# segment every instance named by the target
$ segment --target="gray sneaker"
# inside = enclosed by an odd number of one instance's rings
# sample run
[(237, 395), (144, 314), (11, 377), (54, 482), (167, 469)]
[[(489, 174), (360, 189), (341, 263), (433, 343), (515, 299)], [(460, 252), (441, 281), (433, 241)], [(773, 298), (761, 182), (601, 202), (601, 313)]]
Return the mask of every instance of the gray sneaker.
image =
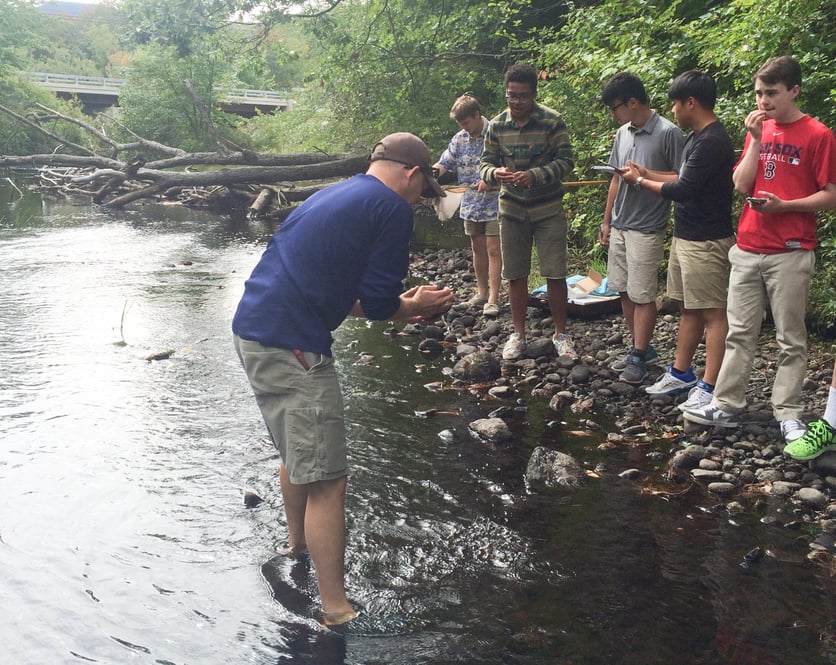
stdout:
[(741, 421), (739, 414), (732, 414), (724, 411), (710, 403), (704, 407), (690, 408), (683, 411), (685, 419), (702, 425), (729, 428), (734, 428), (739, 426)]
[(647, 374), (647, 370), (646, 363), (637, 356), (635, 355), (631, 355), (626, 366), (619, 376), (619, 381), (631, 384), (640, 384)]
[[(616, 360), (610, 365), (610, 369), (620, 372), (625, 369), (633, 352), (632, 347), (624, 356)], [(657, 352), (652, 343), (650, 343), (644, 359), (645, 363), (649, 363), (657, 358)]]

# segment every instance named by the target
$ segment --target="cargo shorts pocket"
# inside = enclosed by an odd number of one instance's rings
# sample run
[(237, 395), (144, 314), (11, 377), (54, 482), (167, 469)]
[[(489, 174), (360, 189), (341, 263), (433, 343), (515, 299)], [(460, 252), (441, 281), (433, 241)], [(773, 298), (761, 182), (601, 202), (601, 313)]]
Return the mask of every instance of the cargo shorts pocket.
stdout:
[(346, 457), (344, 425), (342, 418), (330, 415), (319, 406), (287, 409), (286, 418), (286, 448), (287, 458), (284, 462), (292, 482), (300, 484), (324, 480), (344, 471), (347, 465)]

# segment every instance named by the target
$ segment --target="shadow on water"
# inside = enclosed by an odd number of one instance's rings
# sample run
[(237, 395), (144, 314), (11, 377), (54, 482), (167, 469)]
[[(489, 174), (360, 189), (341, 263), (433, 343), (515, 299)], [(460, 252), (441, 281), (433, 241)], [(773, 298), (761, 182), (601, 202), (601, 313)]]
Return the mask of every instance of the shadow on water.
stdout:
[[(273, 229), (266, 225), (163, 206), (119, 213), (26, 201), (31, 213), (0, 224), (0, 437), (0, 566), (0, 597), (8, 610), (0, 634), (8, 662), (402, 664), (751, 664), (836, 662), (832, 576), (807, 562), (806, 534), (778, 526), (795, 520), (778, 505), (768, 509), (779, 521), (767, 526), (745, 497), (746, 513), (732, 515), (698, 487), (668, 486), (662, 480), (670, 442), (659, 441), (642, 449), (600, 449), (607, 430), (585, 434), (579, 416), (521, 395), (526, 407), (507, 419), (515, 437), (510, 445), (489, 445), (470, 437), (466, 424), (505, 403), (471, 390), (430, 390), (424, 385), (444, 381), (450, 354), (427, 362), (417, 351), (418, 337), (385, 334), (386, 325), (350, 320), (338, 331), (335, 352), (346, 398), (351, 471), (347, 504), (347, 581), (351, 597), (392, 628), (392, 637), (342, 639), (318, 629), (316, 588), (311, 565), (275, 555), (286, 536), (275, 473), (277, 460), (229, 342), (229, 322), (244, 281)], [(531, 493), (523, 481), (528, 457), (540, 445), (570, 452), (592, 475), (581, 489)], [(460, 227), (422, 218), (416, 225), (416, 247), (466, 247)], [(628, 481), (617, 474), (627, 466), (643, 469), (650, 481)], [(256, 491), (265, 501), (252, 511), (243, 507), (242, 491)], [(124, 322), (126, 345), (116, 345), (124, 302), (132, 303)], [(146, 354), (163, 349), (175, 350), (166, 361), (146, 362)], [(768, 554), (745, 568), (744, 555), (757, 546)]]

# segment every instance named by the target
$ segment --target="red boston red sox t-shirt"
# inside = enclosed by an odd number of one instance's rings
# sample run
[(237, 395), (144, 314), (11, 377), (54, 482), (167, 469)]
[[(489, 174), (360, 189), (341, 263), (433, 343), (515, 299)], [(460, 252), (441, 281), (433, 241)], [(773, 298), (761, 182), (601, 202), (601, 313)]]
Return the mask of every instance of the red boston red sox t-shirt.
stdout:
[[(830, 129), (808, 115), (788, 124), (779, 124), (772, 120), (766, 120), (763, 124), (759, 164), (752, 195), (757, 196), (759, 191), (771, 192), (783, 200), (804, 198), (823, 189), (830, 183), (836, 183), (836, 138)], [(758, 211), (756, 206), (745, 204), (738, 223), (737, 244), (743, 250), (765, 254), (786, 252), (798, 249), (812, 250), (816, 245), (816, 214), (800, 212), (766, 214)], [(752, 136), (747, 133), (743, 155), (749, 148)]]

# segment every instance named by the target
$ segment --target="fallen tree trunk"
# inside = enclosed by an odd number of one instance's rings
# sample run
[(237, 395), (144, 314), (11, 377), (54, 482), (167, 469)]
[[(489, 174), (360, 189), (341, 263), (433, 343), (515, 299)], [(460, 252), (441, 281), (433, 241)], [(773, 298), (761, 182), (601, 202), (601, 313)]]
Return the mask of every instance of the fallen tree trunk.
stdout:
[[(143, 199), (176, 198), (189, 205), (224, 206), (232, 194), (239, 198), (242, 189), (246, 189), (253, 202), (260, 192), (267, 190), (274, 192), (270, 202), (258, 204), (253, 214), (269, 215), (276, 209), (298, 202), (332, 182), (365, 171), (369, 157), (342, 154), (312, 153), (286, 154), (261, 153), (243, 149), (217, 137), (219, 151), (190, 153), (139, 137), (129, 143), (118, 143), (88, 123), (40, 105), (39, 112), (23, 116), (0, 105), (0, 110), (56, 142), (56, 152), (21, 156), (0, 155), (0, 168), (39, 168), (42, 190), (56, 196), (87, 195), (93, 203), (109, 207), (121, 207)], [(95, 146), (90, 148), (63, 141), (54, 129), (46, 130), (42, 124), (48, 122), (52, 128), (56, 121), (67, 122), (82, 128), (107, 156), (98, 155)], [(61, 154), (65, 148), (82, 154)], [(120, 159), (121, 154), (131, 154), (128, 159)], [(301, 188), (293, 183), (306, 183)]]

